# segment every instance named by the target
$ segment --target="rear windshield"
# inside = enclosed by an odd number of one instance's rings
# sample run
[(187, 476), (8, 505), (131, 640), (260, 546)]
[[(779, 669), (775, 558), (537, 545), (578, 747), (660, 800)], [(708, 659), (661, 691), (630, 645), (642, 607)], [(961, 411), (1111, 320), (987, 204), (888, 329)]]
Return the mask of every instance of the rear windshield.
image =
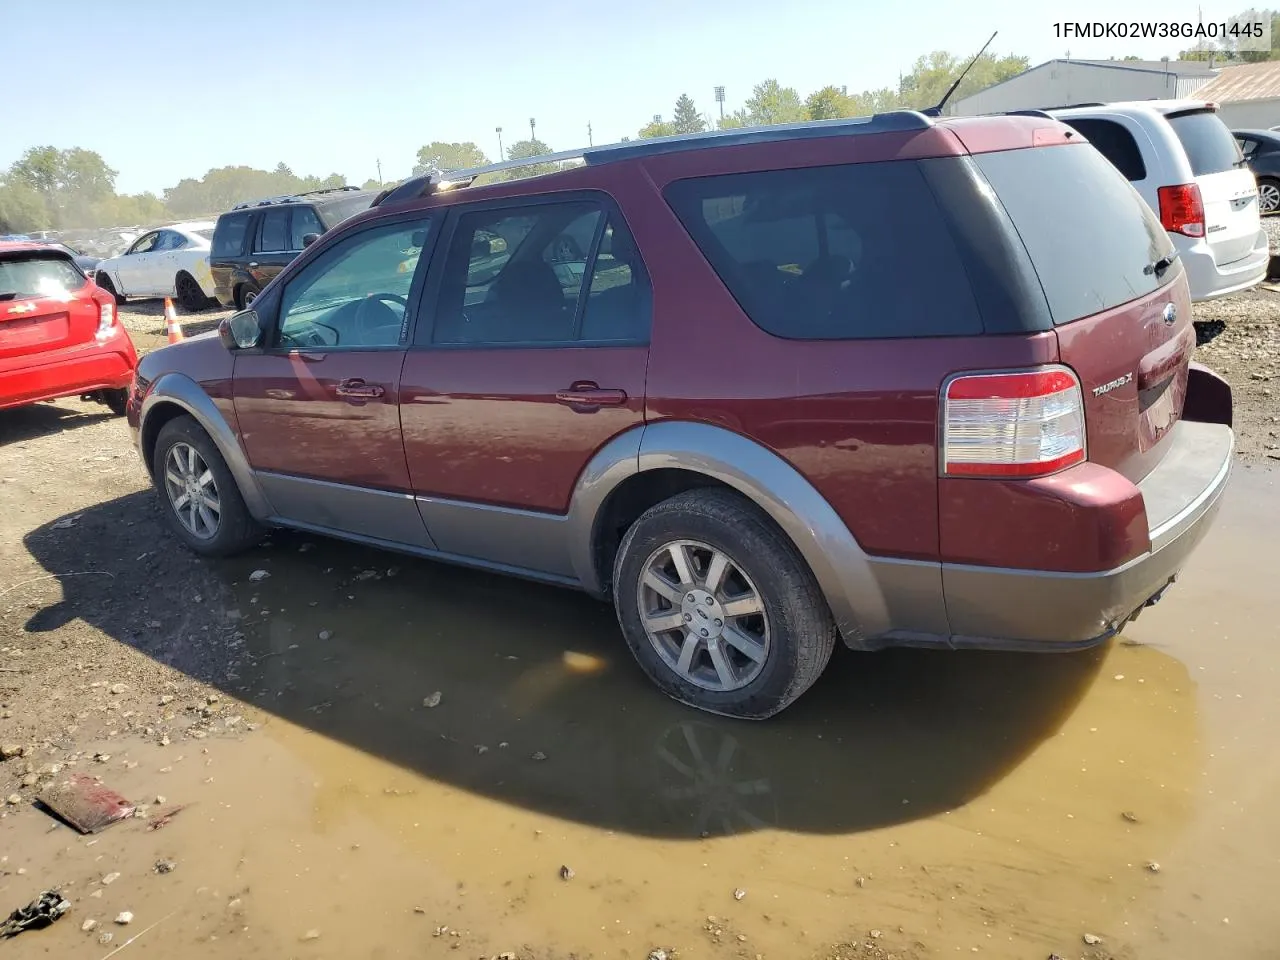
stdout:
[(1212, 111), (1199, 111), (1168, 116), (1168, 120), (1186, 151), (1194, 177), (1222, 172), (1235, 168), (1242, 157), (1238, 144), (1222, 120)]
[(318, 209), (324, 221), (332, 228), (342, 221), (369, 208), (376, 194), (370, 193), (364, 193), (328, 202), (318, 205)]
[[(848, 339), (943, 336), (982, 333), (983, 326), (955, 240), (917, 163), (900, 161), (726, 175), (673, 182), (665, 191), (668, 202), (742, 309), (760, 327), (774, 336), (792, 339)], [(946, 309), (938, 309), (938, 291), (947, 291)]]
[(974, 155), (973, 159), (1002, 201), (1030, 256), (1040, 280), (1055, 324), (1064, 324), (1149, 294), (1176, 276), (1176, 270), (1166, 270), (1157, 278), (1154, 263), (1173, 254), (1173, 245), (1147, 205), (1113, 165), (1088, 143)]
[(223, 215), (218, 221), (212, 238), (211, 255), (215, 257), (232, 257), (242, 253), (248, 224), (252, 215), (249, 211), (243, 213)]
[(1140, 149), (1132, 134), (1121, 124), (1112, 120), (1085, 118), (1070, 118), (1063, 121), (1078, 130), (1130, 181), (1140, 181), (1146, 178), (1147, 173)]
[(0, 259), (0, 301), (38, 297), (60, 297), (85, 285), (85, 278), (72, 262), (61, 256), (41, 255), (37, 254), (29, 257)]

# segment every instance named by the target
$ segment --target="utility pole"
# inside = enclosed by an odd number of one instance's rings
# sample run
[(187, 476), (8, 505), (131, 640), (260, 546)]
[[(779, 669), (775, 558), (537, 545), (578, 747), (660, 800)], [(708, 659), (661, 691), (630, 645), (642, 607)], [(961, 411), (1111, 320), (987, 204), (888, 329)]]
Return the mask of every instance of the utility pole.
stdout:
[(725, 87), (722, 85), (714, 87), (715, 100), (719, 105), (720, 120), (723, 121), (724, 117)]
[(380, 159), (376, 159), (376, 163), (379, 183), (380, 187), (384, 185), (382, 180), (381, 165)]
[(494, 128), (498, 138), (499, 146), (499, 162), (500, 162), (506, 159), (504, 154), (502, 138), (503, 126), (498, 126)]
[(535, 130), (536, 126), (536, 121), (532, 116), (529, 120), (531, 133), (531, 140), (536, 142), (536, 134)]
[(593, 142), (592, 125), (589, 120), (587, 127), (589, 146), (593, 146)]

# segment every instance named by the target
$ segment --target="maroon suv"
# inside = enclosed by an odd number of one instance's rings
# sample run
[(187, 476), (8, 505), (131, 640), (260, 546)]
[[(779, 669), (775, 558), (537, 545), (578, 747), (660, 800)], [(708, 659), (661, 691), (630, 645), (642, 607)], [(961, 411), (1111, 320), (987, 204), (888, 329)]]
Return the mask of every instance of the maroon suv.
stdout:
[(199, 554), (222, 555), (252, 547), (266, 525), (295, 528), (579, 588), (611, 601), (638, 664), (671, 697), (720, 714), (765, 718), (791, 703), (823, 672), (837, 638), (862, 651), (897, 644), (1067, 651), (1106, 640), (1165, 590), (1207, 528), (1228, 478), (1233, 446), (1230, 388), (1190, 360), (1195, 344), (1186, 278), (1162, 227), (1125, 179), (1075, 131), (1043, 116), (932, 120), (913, 112), (871, 118), (662, 139), (589, 150), (571, 170), (477, 186), (475, 172), (409, 181), (313, 245), (219, 332), (152, 353), (141, 362), (128, 413), (176, 534)]

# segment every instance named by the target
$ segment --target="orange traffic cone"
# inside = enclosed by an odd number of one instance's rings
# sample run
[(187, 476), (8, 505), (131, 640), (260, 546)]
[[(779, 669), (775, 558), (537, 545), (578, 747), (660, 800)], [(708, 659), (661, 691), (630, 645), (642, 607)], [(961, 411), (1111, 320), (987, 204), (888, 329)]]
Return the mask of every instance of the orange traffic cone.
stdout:
[(165, 328), (169, 344), (178, 343), (185, 339), (173, 305), (171, 298), (167, 297), (164, 300), (164, 308)]

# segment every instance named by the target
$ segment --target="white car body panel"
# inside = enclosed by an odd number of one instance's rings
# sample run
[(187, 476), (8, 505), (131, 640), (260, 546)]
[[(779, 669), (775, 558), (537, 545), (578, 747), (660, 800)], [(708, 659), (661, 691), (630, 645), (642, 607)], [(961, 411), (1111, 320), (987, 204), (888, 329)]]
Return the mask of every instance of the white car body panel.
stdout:
[(1110, 121), (1124, 128), (1132, 137), (1141, 154), (1146, 177), (1129, 181), (1159, 218), (1159, 187), (1197, 183), (1204, 207), (1206, 236), (1196, 238), (1173, 232), (1168, 233), (1186, 269), (1193, 301), (1204, 301), (1251, 287), (1265, 279), (1269, 263), (1269, 242), (1261, 226), (1256, 181), (1246, 167), (1195, 176), (1187, 151), (1165, 115), (1206, 109), (1204, 101), (1184, 100), (1155, 100), (1049, 110), (1050, 115), (1065, 122), (1082, 119)]
[[(211, 238), (214, 221), (193, 221), (161, 227), (142, 233), (124, 254), (101, 262), (96, 271), (108, 276), (117, 293), (132, 298), (156, 298), (176, 295), (176, 283), (179, 273), (186, 272), (196, 280), (206, 297), (213, 297), (214, 286), (209, 264), (210, 238), (202, 236), (195, 231), (207, 231)], [(155, 245), (165, 248), (136, 253), (134, 248), (145, 244), (155, 235)], [(170, 244), (179, 244), (175, 250)]]

